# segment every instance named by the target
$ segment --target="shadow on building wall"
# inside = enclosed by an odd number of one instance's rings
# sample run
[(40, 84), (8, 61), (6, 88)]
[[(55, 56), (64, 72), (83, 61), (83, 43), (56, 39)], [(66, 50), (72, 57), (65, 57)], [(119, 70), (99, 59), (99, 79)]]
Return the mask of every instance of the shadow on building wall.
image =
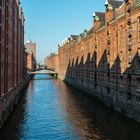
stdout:
[(108, 64), (108, 59), (109, 59), (107, 51), (105, 50), (99, 62), (98, 61), (97, 54), (95, 50), (93, 53), (94, 54), (88, 53), (85, 61), (84, 62), (84, 57), (82, 54), (81, 58), (77, 57), (73, 58), (71, 63), (70, 59), (69, 62), (64, 80), (65, 81), (88, 94), (92, 95), (92, 96), (100, 98), (106, 105), (110, 106), (123, 113), (128, 115), (130, 117), (136, 118), (138, 121), (138, 119), (137, 115), (133, 115), (137, 112), (137, 114), (138, 114), (140, 106), (139, 107), (140, 101), (139, 93), (140, 89), (140, 74), (139, 76), (140, 61), (139, 57), (137, 53), (131, 62), (126, 69), (122, 71), (121, 67), (122, 67), (121, 61), (119, 56), (114, 60), (112, 65), (111, 66), (109, 62)]

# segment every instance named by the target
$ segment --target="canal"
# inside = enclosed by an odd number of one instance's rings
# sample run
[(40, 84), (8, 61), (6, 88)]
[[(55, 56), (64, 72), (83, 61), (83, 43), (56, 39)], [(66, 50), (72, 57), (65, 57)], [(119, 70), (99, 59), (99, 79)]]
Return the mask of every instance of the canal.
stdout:
[(14, 111), (8, 120), (0, 131), (0, 140), (140, 140), (140, 125), (134, 121), (120, 114), (105, 106), (99, 101), (90, 97), (86, 96), (82, 92), (71, 87), (60, 80), (52, 79), (52, 77), (45, 75), (36, 75), (32, 81), (30, 82), (29, 86), (23, 95), (16, 107)]

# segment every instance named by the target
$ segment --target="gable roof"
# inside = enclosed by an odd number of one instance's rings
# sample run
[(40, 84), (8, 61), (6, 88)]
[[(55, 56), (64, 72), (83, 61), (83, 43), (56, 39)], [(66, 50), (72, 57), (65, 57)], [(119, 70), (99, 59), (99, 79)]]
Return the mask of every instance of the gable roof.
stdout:
[(104, 22), (105, 20), (105, 13), (99, 12), (95, 12), (95, 14), (99, 19), (99, 21)]
[(118, 8), (123, 4), (124, 0), (108, 0), (109, 5), (111, 5), (114, 10), (117, 8)]

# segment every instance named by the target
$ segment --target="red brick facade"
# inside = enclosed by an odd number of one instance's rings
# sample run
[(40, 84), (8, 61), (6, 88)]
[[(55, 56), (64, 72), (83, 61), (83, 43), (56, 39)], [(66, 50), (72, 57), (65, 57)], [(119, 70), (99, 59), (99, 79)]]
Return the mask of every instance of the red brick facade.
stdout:
[(45, 58), (44, 64), (47, 69), (54, 71), (59, 72), (59, 59), (58, 54), (51, 54), (51, 55)]
[(23, 81), (25, 77), (24, 76), (26, 70), (24, 66), (24, 59), (25, 55), (24, 46), (24, 18), (21, 7), (19, 5), (19, 1), (17, 0), (3, 0), (1, 1), (0, 2), (0, 96), (7, 94), (8, 91), (12, 89), (16, 86), (21, 82)]
[(24, 43), (24, 18), (23, 14), (22, 9), (19, 4), (21, 3), (17, 0), (0, 0), (0, 127), (2, 126), (4, 122), (7, 118), (12, 110), (15, 104), (18, 100), (22, 92), (21, 91), (24, 87), (27, 81), (27, 70), (25, 64), (26, 64), (27, 56), (25, 52)]
[[(105, 6), (105, 13), (97, 12), (94, 13), (93, 28), (79, 35), (78, 37), (74, 36), (71, 37), (66, 41), (59, 46), (57, 58), (59, 61), (59, 66), (58, 77), (75, 86), (99, 98), (106, 104), (114, 108), (119, 111), (124, 113), (128, 116), (140, 121), (140, 82), (140, 0), (125, 0), (124, 2), (115, 0), (107, 0)], [(50, 61), (54, 61), (51, 58)]]
[(36, 62), (36, 43), (31, 42), (33, 41), (28, 40), (26, 43), (26, 48), (32, 52), (33, 54), (34, 59)]
[(30, 72), (35, 70), (35, 62), (33, 53), (30, 51), (26, 51), (27, 53), (27, 65), (26, 66), (28, 71)]
[(36, 64), (37, 66), (36, 62), (37, 64), (36, 59), (36, 43), (34, 43), (29, 40), (26, 42), (25, 48), (26, 46), (27, 60), (27, 70), (30, 71), (34, 71), (36, 68)]

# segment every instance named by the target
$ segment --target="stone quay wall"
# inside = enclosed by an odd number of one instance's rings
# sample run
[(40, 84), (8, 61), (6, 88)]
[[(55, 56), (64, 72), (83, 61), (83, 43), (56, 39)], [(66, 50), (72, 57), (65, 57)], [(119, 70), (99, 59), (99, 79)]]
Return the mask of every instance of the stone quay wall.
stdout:
[(30, 80), (25, 80), (27, 81), (24, 81), (20, 83), (14, 88), (8, 91), (7, 93), (0, 97), (0, 128), (1, 128), (10, 115), (11, 113), (14, 109), (14, 108), (18, 102), (21, 96), (23, 95), (24, 91), (28, 85), (29, 81)]

